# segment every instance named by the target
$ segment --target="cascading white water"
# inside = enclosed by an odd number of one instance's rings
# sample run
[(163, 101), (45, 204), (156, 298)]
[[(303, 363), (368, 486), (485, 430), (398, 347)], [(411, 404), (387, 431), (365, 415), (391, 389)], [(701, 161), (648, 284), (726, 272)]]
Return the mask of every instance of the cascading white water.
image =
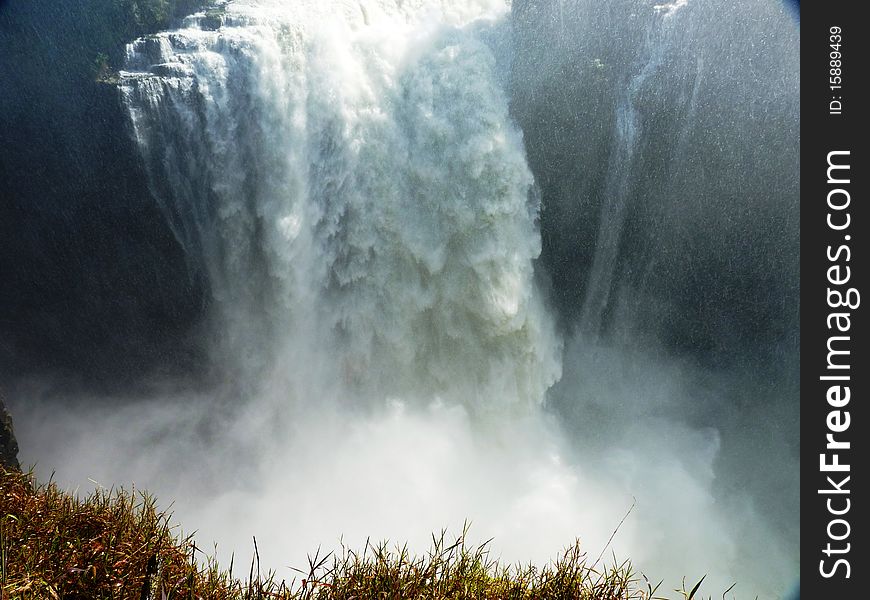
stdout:
[(223, 27), (202, 30), (203, 15), (188, 18), (185, 28), (131, 43), (121, 88), (155, 188), (186, 248), (202, 253), (229, 342), (223, 349), (235, 357), (271, 358), (270, 354), (291, 352), (291, 363), (307, 363), (306, 379), (340, 380), (357, 392), (445, 399), (476, 407), (538, 404), (559, 374), (559, 342), (533, 282), (532, 260), (541, 252), (536, 203), (519, 131), (510, 120), (499, 65), (484, 37), (504, 35), (505, 4), (494, 1), (418, 2), (234, 2), (226, 4)]
[[(591, 548), (600, 548), (631, 500), (624, 492), (593, 485), (579, 502), (582, 478), (564, 463), (562, 441), (538, 409), (548, 388), (560, 376), (561, 342), (535, 283), (532, 261), (539, 255), (538, 202), (519, 130), (509, 117), (506, 90), (507, 5), (497, 0), (321, 2), (237, 1), (225, 4), (219, 28), (213, 14), (188, 17), (182, 28), (131, 43), (120, 87), (154, 192), (191, 260), (205, 265), (213, 291), (214, 358), (243, 389), (230, 429), (208, 447), (207, 473), (229, 463), (237, 467), (209, 501), (181, 514), (187, 523), (210, 532), (228, 547), (242, 548), (256, 534), (264, 556), (298, 565), (308, 551), (341, 535), (358, 544), (369, 536), (425, 542), (432, 531), (473, 519), (483, 534), (499, 536), (511, 559), (550, 558), (582, 528)], [(169, 493), (178, 498), (200, 495), (184, 482)], [(175, 420), (197, 430), (200, 417), (181, 413)], [(229, 525), (226, 516), (249, 507), (247, 519)], [(612, 494), (620, 500), (604, 512), (599, 499)]]

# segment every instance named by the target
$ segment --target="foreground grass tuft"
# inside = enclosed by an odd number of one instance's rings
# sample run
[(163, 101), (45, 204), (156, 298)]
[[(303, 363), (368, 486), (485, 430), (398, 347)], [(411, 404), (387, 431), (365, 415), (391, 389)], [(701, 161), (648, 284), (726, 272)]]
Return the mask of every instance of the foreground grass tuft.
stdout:
[(628, 562), (601, 568), (589, 562), (577, 542), (552, 563), (544, 566), (505, 566), (490, 558), (487, 545), (468, 547), (464, 535), (450, 544), (443, 535), (433, 537), (432, 548), (423, 556), (412, 556), (406, 547), (392, 549), (385, 544), (368, 544), (360, 553), (343, 547), (339, 554), (315, 555), (298, 577), (289, 582), (277, 580), (274, 574), (260, 574), (258, 553), (245, 580), (236, 579), (210, 559), (202, 560), (191, 538), (177, 534), (166, 513), (157, 510), (154, 498), (142, 492), (99, 490), (83, 499), (61, 490), (54, 484), (36, 484), (32, 475), (0, 471), (0, 598), (7, 599), (116, 599), (145, 600), (240, 599), (316, 600), (417, 599), (509, 599), (648, 600), (655, 597), (655, 588), (636, 579)]

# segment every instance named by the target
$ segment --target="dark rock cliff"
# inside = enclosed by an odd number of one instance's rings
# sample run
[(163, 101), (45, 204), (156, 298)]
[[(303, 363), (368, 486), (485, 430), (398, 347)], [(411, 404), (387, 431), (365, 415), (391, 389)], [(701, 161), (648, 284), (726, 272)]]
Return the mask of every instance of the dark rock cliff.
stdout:
[(18, 445), (14, 433), (12, 420), (10, 415), (6, 408), (2, 394), (0, 394), (0, 467), (15, 470), (20, 470), (20, 465), (18, 461)]
[(205, 280), (192, 268), (150, 193), (116, 85), (97, 82), (101, 72), (120, 63), (125, 40), (168, 24), (173, 14), (156, 11), (180, 10), (203, 2), (136, 2), (155, 11), (134, 11), (135, 19), (126, 13), (132, 4), (107, 0), (61, 3), (39, 0), (0, 0), (0, 282), (0, 373), (8, 377), (55, 374), (80, 380), (83, 385), (118, 385), (149, 372), (184, 369), (199, 358), (190, 333), (203, 309)]

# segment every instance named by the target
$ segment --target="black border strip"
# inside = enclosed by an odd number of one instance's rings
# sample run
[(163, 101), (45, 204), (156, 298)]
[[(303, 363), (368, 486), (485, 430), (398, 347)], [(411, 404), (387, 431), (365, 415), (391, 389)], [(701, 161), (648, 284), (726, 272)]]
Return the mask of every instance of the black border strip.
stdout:
[[(801, 585), (806, 599), (858, 598), (867, 593), (863, 520), (868, 482), (861, 455), (867, 453), (863, 437), (867, 433), (865, 404), (870, 373), (863, 348), (867, 347), (866, 307), (861, 306), (864, 276), (870, 261), (866, 241), (870, 228), (866, 209), (868, 169), (864, 111), (869, 110), (864, 77), (867, 72), (869, 25), (857, 15), (863, 3), (845, 0), (820, 0), (804, 4), (801, 16), (801, 303)], [(837, 166), (829, 171), (829, 162)]]

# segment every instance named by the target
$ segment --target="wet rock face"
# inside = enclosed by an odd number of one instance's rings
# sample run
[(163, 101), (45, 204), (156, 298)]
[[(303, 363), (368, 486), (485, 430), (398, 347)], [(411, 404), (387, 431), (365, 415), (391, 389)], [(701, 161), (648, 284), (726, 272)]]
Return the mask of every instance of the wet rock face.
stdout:
[(512, 17), (515, 48), (511, 87), (512, 113), (522, 129), (529, 163), (541, 192), (542, 267), (550, 277), (553, 302), (566, 324), (605, 338), (629, 334), (663, 343), (669, 349), (711, 369), (733, 368), (747, 359), (780, 368), (784, 347), (791, 358), (789, 369), (797, 369), (799, 270), (799, 120), (799, 32), (782, 3), (712, 0), (703, 3), (632, 0), (513, 0)]
[(7, 410), (2, 395), (0, 395), (0, 466), (9, 469), (20, 470), (20, 465), (17, 457), (19, 448), (16, 440), (14, 434), (11, 416)]

